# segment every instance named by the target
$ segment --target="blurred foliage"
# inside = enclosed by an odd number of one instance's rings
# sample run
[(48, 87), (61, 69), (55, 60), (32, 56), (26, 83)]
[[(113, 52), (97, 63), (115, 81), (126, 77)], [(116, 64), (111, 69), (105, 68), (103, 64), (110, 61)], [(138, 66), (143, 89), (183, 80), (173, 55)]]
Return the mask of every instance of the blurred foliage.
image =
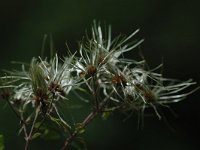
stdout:
[(3, 135), (0, 134), (0, 150), (4, 150), (4, 140)]

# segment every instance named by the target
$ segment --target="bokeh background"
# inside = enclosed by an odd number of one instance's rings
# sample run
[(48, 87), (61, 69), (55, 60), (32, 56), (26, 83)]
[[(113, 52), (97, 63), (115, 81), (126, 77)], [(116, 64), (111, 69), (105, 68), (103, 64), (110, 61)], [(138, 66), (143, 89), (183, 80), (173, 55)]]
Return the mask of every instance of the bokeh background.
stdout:
[[(164, 76), (184, 80), (192, 78), (200, 85), (200, 69), (199, 65), (200, 37), (200, 14), (199, 9), (200, 3), (196, 0), (112, 0), (31, 0), (0, 0), (0, 69), (10, 69), (14, 66), (10, 63), (12, 60), (29, 62), (32, 57), (40, 55), (42, 45), (42, 41), (44, 34), (52, 34), (55, 47), (59, 54), (65, 54), (67, 50), (65, 44), (66, 40), (71, 50), (77, 50), (77, 44), (85, 33), (86, 28), (89, 32), (93, 19), (112, 25), (113, 36), (122, 33), (127, 35), (139, 28), (141, 28), (137, 38), (144, 38), (145, 42), (141, 45), (141, 49), (147, 61), (152, 68), (161, 63), (163, 57), (164, 63)], [(199, 150), (200, 118), (199, 108), (200, 104), (200, 92), (198, 91), (185, 100), (171, 106), (179, 116), (177, 118), (170, 114), (169, 110), (163, 110), (169, 123), (169, 127), (164, 121), (160, 121), (155, 117), (149, 117), (145, 118), (144, 130), (137, 130), (137, 120), (135, 116), (123, 123), (124, 116), (119, 114), (114, 115), (107, 121), (96, 120), (88, 126), (87, 131), (84, 135), (89, 149), (102, 150), (126, 149), (143, 150)], [(24, 142), (23, 137), (17, 136), (17, 133), (19, 125), (14, 115), (10, 112), (8, 107), (4, 108), (4, 103), (0, 101), (0, 133), (4, 135), (6, 150), (19, 149), (23, 149)], [(30, 147), (31, 150), (53, 149), (57, 149), (63, 141), (35, 141)], [(131, 52), (131, 59), (138, 55), (138, 51)]]

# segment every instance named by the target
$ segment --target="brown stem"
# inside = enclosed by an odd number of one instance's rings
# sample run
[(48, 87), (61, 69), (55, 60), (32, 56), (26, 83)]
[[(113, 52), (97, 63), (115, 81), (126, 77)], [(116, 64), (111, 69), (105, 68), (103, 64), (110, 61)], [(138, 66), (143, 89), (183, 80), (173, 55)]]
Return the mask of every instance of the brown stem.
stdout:
[(55, 95), (53, 92), (53, 96), (50, 103), (48, 108), (44, 115), (42, 120), (38, 127), (37, 128), (35, 132), (38, 132), (46, 120), (47, 116), (48, 113), (49, 115), (52, 107), (53, 101), (55, 97)]
[[(107, 96), (99, 105), (99, 109), (96, 109), (91, 112), (82, 122), (81, 124), (81, 128), (85, 128), (99, 113), (101, 113), (104, 107), (109, 99), (110, 95), (114, 92), (113, 91), (110, 93), (111, 94)], [(65, 141), (63, 147), (59, 150), (65, 150), (77, 135), (79, 133), (75, 130)]]
[(26, 137), (26, 142), (24, 150), (28, 150), (28, 148), (30, 141), (32, 138), (34, 128), (36, 121), (37, 120), (40, 109), (40, 106), (36, 108), (36, 111), (34, 119), (29, 133), (28, 137)]
[[(95, 117), (98, 113), (98, 112), (99, 111), (95, 110), (93, 111), (85, 118), (81, 124), (81, 128), (85, 128)], [(77, 136), (78, 132), (75, 130), (65, 141), (63, 147), (60, 149), (63, 150), (66, 148), (67, 148), (67, 147), (76, 136)]]
[(99, 108), (99, 103), (97, 95), (97, 87), (95, 83), (96, 82), (95, 77), (95, 76), (92, 77), (93, 81), (92, 79), (93, 85), (93, 93), (92, 93), (94, 97), (96, 109), (98, 110)]

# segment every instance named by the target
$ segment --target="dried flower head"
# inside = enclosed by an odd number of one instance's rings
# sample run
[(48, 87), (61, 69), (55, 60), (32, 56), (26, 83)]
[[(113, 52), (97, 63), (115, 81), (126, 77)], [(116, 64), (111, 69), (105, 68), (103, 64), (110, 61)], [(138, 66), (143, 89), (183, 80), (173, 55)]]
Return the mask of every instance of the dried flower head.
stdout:
[[(22, 64), (22, 71), (8, 71), (6, 75), (0, 78), (0, 94), (1, 98), (6, 99), (9, 105), (20, 121), (21, 128), (19, 132), (24, 132), (26, 143), (25, 150), (27, 150), (29, 141), (43, 134), (47, 134), (50, 130), (49, 126), (53, 126), (57, 130), (62, 130), (60, 135), (67, 137), (63, 149), (79, 135), (83, 132), (88, 123), (95, 117), (102, 113), (105, 118), (107, 112), (113, 112), (117, 110), (124, 112), (134, 112), (142, 116), (147, 108), (153, 109), (156, 115), (161, 119), (161, 115), (157, 106), (165, 106), (170, 103), (179, 102), (200, 88), (198, 87), (191, 91), (187, 88), (197, 83), (189, 80), (183, 82), (173, 79), (164, 78), (162, 74), (156, 72), (162, 65), (152, 69), (147, 69), (147, 65), (145, 60), (138, 61), (128, 58), (124, 58), (124, 53), (133, 50), (141, 44), (144, 39), (131, 41), (140, 30), (137, 30), (127, 37), (119, 36), (115, 38), (111, 39), (111, 25), (104, 31), (99, 23), (93, 22), (91, 37), (87, 36), (88, 38), (82, 41), (78, 52), (73, 54), (60, 59), (57, 54), (51, 59), (33, 58), (29, 65)], [(73, 103), (73, 99), (68, 98), (71, 91), (75, 94), (76, 98), (90, 102), (92, 112), (84, 119), (82, 123), (73, 123), (73, 128), (68, 125), (68, 121), (64, 120), (65, 116), (60, 114), (60, 107), (66, 99)], [(84, 97), (79, 95), (79, 90), (90, 94), (91, 99), (88, 100), (88, 95), (84, 100)]]

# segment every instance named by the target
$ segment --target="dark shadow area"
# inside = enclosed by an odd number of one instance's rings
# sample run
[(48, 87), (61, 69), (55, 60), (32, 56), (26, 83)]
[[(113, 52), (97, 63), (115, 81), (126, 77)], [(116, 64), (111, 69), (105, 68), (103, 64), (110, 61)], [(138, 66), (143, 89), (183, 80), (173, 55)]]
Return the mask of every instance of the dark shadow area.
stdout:
[[(39, 0), (31, 1), (19, 0), (15, 1), (9, 0), (0, 0), (0, 69), (15, 69), (15, 65), (13, 66), (10, 62), (14, 60), (17, 61), (30, 62), (31, 58), (39, 56), (41, 53), (42, 42), (44, 34), (52, 34), (55, 48), (60, 56), (67, 54), (66, 41), (71, 51), (78, 51), (78, 41), (80, 41), (86, 32), (90, 32), (90, 28), (94, 19), (103, 23), (112, 25), (113, 37), (119, 34), (128, 35), (140, 27), (140, 31), (136, 39), (144, 38), (145, 40), (138, 49), (126, 55), (131, 58), (138, 58), (138, 54), (140, 49), (152, 69), (164, 61), (164, 68), (163, 73), (165, 77), (176, 78), (182, 80), (193, 79), (200, 85), (200, 62), (199, 55), (200, 47), (199, 43), (200, 39), (200, 23), (199, 2), (194, 0), (168, 0), (164, 1), (154, 0), (91, 0)], [(86, 140), (89, 150), (119, 150), (123, 149), (128, 150), (195, 150), (199, 149), (200, 119), (199, 107), (200, 105), (200, 92), (198, 91), (185, 100), (171, 106), (178, 116), (177, 118), (172, 115), (168, 109), (163, 108), (163, 111), (169, 124), (168, 126), (165, 121), (159, 121), (156, 116), (150, 117), (145, 117), (145, 122), (143, 130), (137, 130), (137, 116), (135, 115), (123, 123), (125, 116), (117, 113), (113, 115), (106, 121), (102, 121), (98, 118), (87, 127), (86, 132), (83, 136)], [(19, 149), (23, 149), (24, 145), (24, 141), (22, 136), (17, 136), (19, 125), (16, 118), (5, 104), (4, 102), (0, 101), (0, 134), (4, 134), (6, 150)], [(50, 149), (55, 150), (61, 146), (63, 141), (39, 141), (35, 140), (30, 146), (30, 150)], [(47, 45), (46, 54), (49, 54)], [(83, 118), (79, 117), (80, 121)]]

